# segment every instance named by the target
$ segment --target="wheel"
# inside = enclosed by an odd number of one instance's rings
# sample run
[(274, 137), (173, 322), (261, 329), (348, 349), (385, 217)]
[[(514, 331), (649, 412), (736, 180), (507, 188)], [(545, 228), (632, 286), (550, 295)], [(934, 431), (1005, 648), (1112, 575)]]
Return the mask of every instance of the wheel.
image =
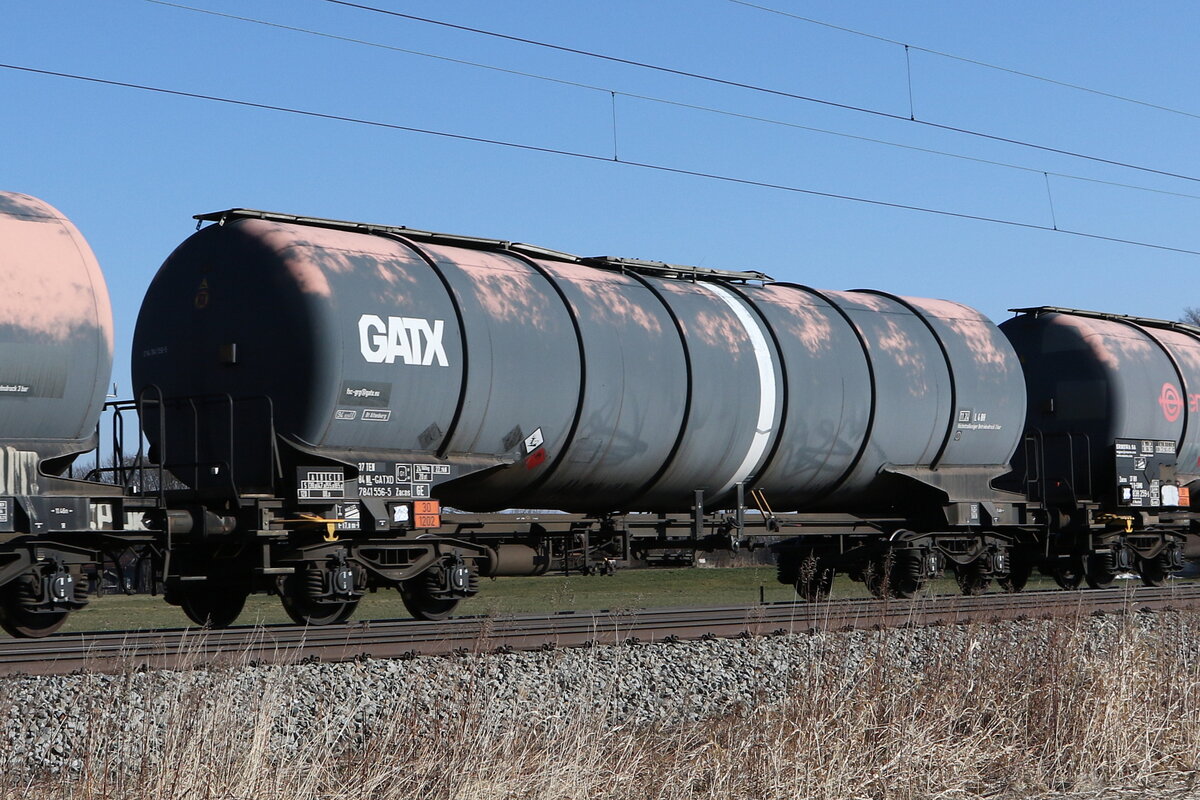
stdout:
[(1027, 584), (1029, 575), (1019, 577), (1015, 576), (1010, 572), (1009, 575), (997, 580), (997, 584), (1004, 592), (1011, 593), (1017, 593), (1023, 591)]
[(888, 575), (890, 568), (890, 558), (884, 557), (874, 557), (868, 562), (862, 572), (863, 582), (872, 596), (878, 599), (884, 598), (888, 592), (890, 582)]
[(892, 554), (892, 565), (889, 573), (890, 591), (891, 596), (901, 599), (911, 599), (924, 587), (924, 581), (921, 573), (922, 565), (920, 552), (915, 550), (900, 550)]
[(316, 627), (337, 624), (347, 621), (357, 609), (358, 601), (349, 601), (338, 603), (325, 603), (319, 604), (311, 602), (308, 598), (298, 598), (285, 595), (281, 596), (283, 608), (291, 620), (298, 625)]
[(920, 565), (919, 556), (907, 551), (891, 552), (872, 558), (864, 569), (862, 575), (867, 588), (874, 597), (881, 599), (887, 597), (902, 599), (908, 599), (914, 597), (924, 584), (919, 574)]
[(1138, 569), (1143, 585), (1150, 587), (1160, 587), (1165, 585), (1170, 574), (1170, 567), (1168, 554), (1164, 552), (1151, 559), (1139, 559)]
[(227, 588), (217, 594), (204, 582), (198, 583), (182, 583), (173, 591), (173, 596), (187, 617), (197, 625), (214, 629), (228, 628), (241, 613), (249, 593), (242, 589)]
[(0, 606), (0, 627), (12, 636), (19, 638), (42, 638), (54, 633), (60, 629), (66, 621), (69, 612), (35, 613), (19, 607), (15, 607), (6, 603)]
[(1030, 560), (1014, 555), (1011, 561), (1009, 574), (997, 581), (1003, 591), (1013, 593), (1023, 591), (1031, 576), (1034, 564)]
[[(243, 611), (249, 592), (248, 580), (240, 573), (223, 565), (214, 565), (211, 554), (182, 549), (172, 554), (172, 578), (165, 584), (164, 599), (169, 604), (178, 605), (190, 621), (196, 625), (213, 629), (225, 628), (231, 625)], [(195, 578), (183, 581), (184, 576)]]
[(793, 583), (799, 597), (809, 602), (814, 602), (827, 599), (830, 594), (834, 577), (834, 570), (827, 567), (822, 567), (819, 560), (815, 556), (811, 555), (800, 563), (798, 573)]
[(1087, 557), (1085, 579), (1088, 586), (1093, 589), (1108, 589), (1114, 585), (1117, 573), (1112, 566), (1112, 560), (1110, 556), (1102, 555), (1091, 555)]
[(828, 599), (831, 592), (834, 575), (832, 570), (822, 569), (819, 573), (808, 578), (800, 577), (795, 583), (795, 588), (798, 596), (809, 602), (816, 602)]
[(991, 578), (982, 574), (978, 565), (971, 564), (965, 566), (961, 566), (956, 569), (956, 579), (962, 595), (969, 596), (984, 594), (990, 586)]
[(478, 565), (474, 562), (456, 558), (429, 569), (410, 580), (401, 582), (399, 589), (404, 606), (415, 618), (434, 621), (446, 619), (457, 607), (462, 598), (473, 596), (478, 592)]
[(341, 623), (349, 619), (357, 609), (358, 599), (332, 603), (323, 603), (315, 601), (301, 586), (297, 576), (292, 575), (284, 582), (280, 595), (283, 607), (288, 616), (297, 625), (317, 627)]
[(429, 589), (428, 573), (402, 583), (399, 589), (404, 606), (414, 618), (433, 621), (443, 620), (449, 617), (460, 602), (460, 598), (439, 598), (431, 595)]
[(1053, 569), (1052, 574), (1055, 581), (1062, 589), (1075, 590), (1079, 588), (1083, 580), (1083, 573), (1080, 560), (1076, 557), (1072, 557), (1066, 561), (1060, 561)]
[(28, 607), (36, 596), (30, 579), (21, 578), (12, 582), (0, 590), (0, 627), (12, 636), (19, 638), (42, 638), (48, 636), (61, 628), (68, 617), (69, 611), (45, 612), (38, 612)]

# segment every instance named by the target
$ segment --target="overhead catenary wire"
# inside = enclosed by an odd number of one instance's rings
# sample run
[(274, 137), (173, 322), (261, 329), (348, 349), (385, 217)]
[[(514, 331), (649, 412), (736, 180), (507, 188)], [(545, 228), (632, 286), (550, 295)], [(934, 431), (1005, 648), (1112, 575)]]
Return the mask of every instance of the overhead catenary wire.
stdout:
[(1200, 119), (1200, 113), (1194, 112), (1102, 90), (1000, 65), (969, 57), (938, 50), (836, 24), (745, 0), (727, 0), (727, 2), (861, 37), (932, 55), (1021, 77), (1069, 89), (1194, 119)]
[(1199, 183), (1200, 177), (1069, 150), (924, 119), (911, 119), (904, 115), (811, 96), (744, 82), (582, 49), (416, 15), (345, 0), (322, 0), (327, 3), (393, 17), (581, 56), (740, 89), (908, 123), (929, 128), (1089, 161)]
[(1200, 250), (1172, 246), (1014, 220), (824, 191), (808, 188), (646, 162), (613, 159), (608, 156), (418, 127), (212, 95), (11, 64), (0, 63), (0, 69), (172, 96), (302, 116), (310, 118), (353, 124), (553, 155), (658, 172), (837, 200), (1037, 231), (1049, 232), (1111, 243), (1122, 244), (1181, 254), (1200, 256)]
[[(878, 145), (1041, 175), (1187, 199), (1200, 200), (1200, 195), (1031, 167), (1013, 163), (828, 129), (779, 119), (637, 93), (617, 90), (613, 88), (433, 53), (266, 20), (207, 9), (166, 0), (143, 0), (150, 4), (293, 32), (350, 44), (380, 49), (408, 55), (606, 94), (610, 96), (613, 121), (614, 160), (617, 160), (616, 97), (621, 97), (684, 109)], [(910, 115), (913, 113), (910, 74)]]

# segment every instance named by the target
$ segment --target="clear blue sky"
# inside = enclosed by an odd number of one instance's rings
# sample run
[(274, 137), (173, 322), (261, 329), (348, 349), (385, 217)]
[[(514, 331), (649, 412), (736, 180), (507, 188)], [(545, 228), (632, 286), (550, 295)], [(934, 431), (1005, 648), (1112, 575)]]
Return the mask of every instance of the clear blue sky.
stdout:
[[(195, 0), (189, 5), (383, 45), (373, 47), (135, 0), (9, 0), (0, 29), (0, 63), (612, 158), (614, 143), (611, 94), (397, 52), (398, 47), (615, 90), (616, 148), (619, 159), (1081, 232), (1199, 251), (1198, 214), (1200, 198), (1200, 118), (1111, 99), (932, 54), (931, 49), (1199, 115), (1200, 7), (1188, 2), (813, 2), (754, 0), (761, 5), (910, 45), (912, 111), (918, 119), (1186, 176), (1170, 177), (993, 141), (894, 119), (617, 64), (311, 0)], [(1000, 322), (1012, 306), (1061, 305), (1172, 319), (1200, 299), (1193, 287), (1200, 256), (638, 168), (95, 84), (0, 68), (2, 188), (36, 195), (61, 209), (88, 237), (108, 277), (118, 327), (114, 377), (124, 395), (129, 389), (127, 352), (141, 296), (163, 258), (194, 229), (191, 214), (241, 206), (516, 240), (589, 255), (615, 255), (761, 272), (822, 288), (870, 288), (964, 301)], [(724, 0), (488, 1), (368, 0), (370, 5), (902, 116), (911, 114), (905, 48)], [(640, 95), (1021, 166), (1025, 171), (636, 99)], [(1078, 179), (1140, 186), (1174, 194), (1148, 192)]]

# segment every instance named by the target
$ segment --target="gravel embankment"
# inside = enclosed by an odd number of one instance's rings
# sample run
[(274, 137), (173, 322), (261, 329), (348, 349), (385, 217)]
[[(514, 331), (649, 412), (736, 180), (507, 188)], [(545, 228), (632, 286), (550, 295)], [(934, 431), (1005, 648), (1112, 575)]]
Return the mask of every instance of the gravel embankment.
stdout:
[(1196, 797), (1200, 772), (1200, 617), (1189, 612), (1118, 616), (594, 648), (551, 652), (261, 667), (251, 665), (0, 679), (0, 796), (40, 800), (190, 797), (305, 800), (557, 798), (561, 800), (923, 800), (929, 797), (1010, 800), (1147, 800), (1153, 796)]
[[(580, 715), (604, 720), (609, 726), (695, 721), (740, 705), (766, 703), (802, 688), (820, 672), (823, 687), (860, 680), (866, 666), (887, 653), (889, 675), (918, 677), (932, 661), (973, 659), (997, 647), (1013, 647), (1033, 655), (1045, 651), (1051, 623), (1030, 621), (989, 625), (719, 640), (492, 655), (281, 666), (234, 666), (177, 671), (132, 671), (122, 674), (0, 678), (0, 771), (73, 771), (86, 753), (154, 760), (176, 748), (229, 731), (196, 729), (202, 716), (225, 726), (245, 726), (254, 744), (283, 757), (321, 742), (334, 749), (361, 745), (364, 735), (380, 723), (401, 718), (416, 727), (474, 714), (526, 724)], [(1118, 621), (1114, 617), (1085, 621), (1096, 642), (1104, 642)], [(1137, 624), (1155, 624), (1150, 617)]]

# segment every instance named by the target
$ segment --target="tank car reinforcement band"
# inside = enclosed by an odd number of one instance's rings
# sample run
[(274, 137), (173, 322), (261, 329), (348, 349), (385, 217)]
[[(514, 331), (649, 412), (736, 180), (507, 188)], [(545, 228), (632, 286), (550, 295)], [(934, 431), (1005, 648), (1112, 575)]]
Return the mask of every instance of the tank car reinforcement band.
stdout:
[(694, 379), (693, 358), (690, 346), (677, 313), (654, 282), (643, 275), (633, 271), (630, 275), (656, 299), (658, 306), (670, 321), (680, 347), (681, 361), (685, 378), (683, 386), (684, 394), (679, 422), (667, 454), (651, 477), (643, 482), (631, 496), (633, 503), (644, 497), (656, 486), (675, 461), (685, 438), (694, 400)]
[(763, 462), (774, 435), (779, 414), (775, 373), (772, 351), (761, 323), (744, 301), (738, 298), (725, 288), (706, 282), (696, 282), (698, 286), (718, 297), (731, 309), (748, 336), (752, 346), (759, 378), (759, 407), (755, 431), (745, 457), (734, 473), (713, 496), (717, 497), (725, 494), (737, 484), (745, 481)]
[(460, 363), (461, 382), (454, 412), (439, 442), (435, 453), (437, 458), (445, 458), (458, 428), (468, 389), (468, 379), (471, 365), (465, 321), (460, 302), (444, 272), (433, 259), (413, 241), (392, 231), (373, 231), (376, 235), (396, 241), (408, 248), (416, 255), (421, 258), (441, 283), (455, 313), (455, 322), (462, 348)]
[[(870, 356), (870, 349), (862, 332), (851, 318), (848, 312), (825, 291), (806, 285), (788, 282), (776, 282), (770, 286), (792, 290), (815, 299), (828, 307), (831, 319), (839, 319), (858, 346), (857, 351), (863, 359), (862, 366), (866, 380), (867, 395), (869, 399), (865, 420), (861, 424), (861, 437), (843, 468), (829, 481), (824, 496), (835, 495), (844, 488), (858, 469), (866, 454), (875, 432), (878, 404), (878, 388), (874, 364)], [(781, 361), (788, 362), (787, 351), (781, 346)], [(773, 457), (768, 469), (776, 465)], [(788, 365), (784, 363), (785, 374)]]
[(570, 321), (577, 346), (579, 369), (579, 390), (570, 424), (558, 446), (558, 451), (549, 464), (540, 470), (540, 474), (514, 498), (514, 503), (522, 503), (528, 497), (536, 495), (537, 490), (551, 479), (565, 462), (580, 426), (588, 392), (588, 361), (584, 339), (577, 310), (564, 291), (559, 281), (550, 275), (545, 265), (533, 258), (519, 252), (509, 252), (512, 257), (524, 263), (550, 286), (561, 303)]
[[(924, 324), (936, 343), (944, 363), (949, 381), (948, 385), (950, 393), (950, 407), (955, 410), (958, 406), (958, 393), (955, 366), (942, 335), (930, 319), (930, 312), (911, 302), (906, 298), (896, 294), (879, 290), (853, 290), (858, 293), (878, 295), (893, 301), (909, 311)], [(946, 453), (956, 426), (956, 418), (953, 414), (948, 417), (940, 445), (928, 465), (930, 469), (937, 469)]]

